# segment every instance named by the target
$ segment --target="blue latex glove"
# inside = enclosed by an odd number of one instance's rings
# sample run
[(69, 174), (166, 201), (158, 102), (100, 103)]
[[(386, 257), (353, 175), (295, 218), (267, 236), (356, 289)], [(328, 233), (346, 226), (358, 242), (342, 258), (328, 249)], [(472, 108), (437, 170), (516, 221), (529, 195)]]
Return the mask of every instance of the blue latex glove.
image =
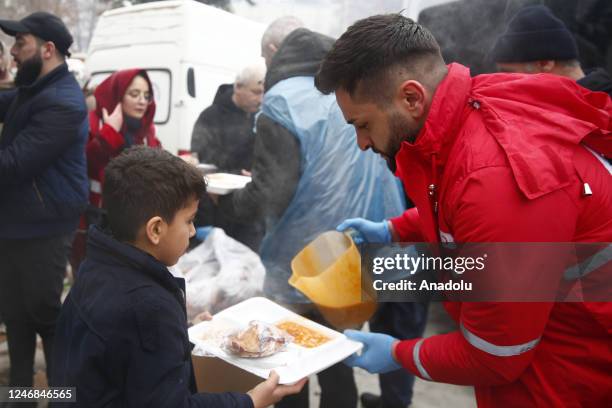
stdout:
[(385, 373), (397, 370), (403, 367), (392, 357), (392, 348), (397, 339), (389, 335), (378, 333), (372, 333), (353, 330), (345, 330), (344, 333), (349, 339), (363, 343), (364, 347), (360, 355), (354, 354), (345, 359), (344, 363), (351, 367), (359, 367), (364, 369), (373, 374)]
[(341, 232), (343, 232), (349, 228), (356, 230), (357, 234), (353, 236), (354, 243), (358, 245), (364, 243), (390, 243), (392, 239), (387, 220), (383, 220), (382, 222), (375, 222), (360, 218), (355, 218), (351, 219), (348, 219), (341, 223), (336, 229)]
[(212, 231), (213, 227), (211, 226), (206, 226), (204, 227), (200, 227), (196, 228), (196, 231), (195, 238), (201, 241), (205, 241), (210, 232)]

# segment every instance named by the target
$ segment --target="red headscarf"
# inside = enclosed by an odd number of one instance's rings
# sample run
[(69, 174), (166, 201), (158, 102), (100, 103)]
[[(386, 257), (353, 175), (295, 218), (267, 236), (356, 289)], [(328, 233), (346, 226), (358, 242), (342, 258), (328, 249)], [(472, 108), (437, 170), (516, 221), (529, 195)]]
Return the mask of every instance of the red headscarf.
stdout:
[[(122, 100), (128, 87), (137, 75), (144, 77), (148, 84), (152, 97), (153, 95), (153, 86), (145, 70), (141, 69), (128, 69), (115, 72), (98, 86), (94, 92), (94, 96), (96, 100), (96, 109), (90, 113), (90, 131), (92, 136), (97, 135), (100, 129), (103, 116), (102, 109), (105, 108), (110, 115)], [(160, 146), (160, 141), (156, 138), (153, 120), (155, 113), (156, 107), (154, 99), (147, 108), (144, 115), (141, 119), (141, 125), (136, 134), (134, 140), (135, 145), (145, 144), (152, 147)], [(124, 135), (125, 127), (125, 120), (120, 133)]]

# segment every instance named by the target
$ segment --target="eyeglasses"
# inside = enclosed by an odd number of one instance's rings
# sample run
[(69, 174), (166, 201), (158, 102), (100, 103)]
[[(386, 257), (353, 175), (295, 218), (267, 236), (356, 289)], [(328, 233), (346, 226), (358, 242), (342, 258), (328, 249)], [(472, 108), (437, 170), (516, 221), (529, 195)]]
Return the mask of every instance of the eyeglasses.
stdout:
[(126, 93), (126, 95), (135, 100), (139, 100), (142, 97), (148, 104), (152, 103), (154, 99), (152, 94), (149, 92), (143, 92), (135, 90)]

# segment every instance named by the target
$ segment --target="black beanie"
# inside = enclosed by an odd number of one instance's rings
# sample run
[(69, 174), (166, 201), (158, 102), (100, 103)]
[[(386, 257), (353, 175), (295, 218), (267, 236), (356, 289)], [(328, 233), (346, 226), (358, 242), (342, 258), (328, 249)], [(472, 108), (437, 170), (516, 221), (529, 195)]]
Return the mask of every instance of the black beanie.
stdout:
[(543, 60), (551, 60), (560, 61), (578, 59), (577, 45), (572, 34), (560, 19), (556, 18), (546, 6), (539, 5), (523, 8), (511, 19), (505, 32), (497, 40), (490, 54), (494, 62), (503, 63), (510, 63), (527, 62)]

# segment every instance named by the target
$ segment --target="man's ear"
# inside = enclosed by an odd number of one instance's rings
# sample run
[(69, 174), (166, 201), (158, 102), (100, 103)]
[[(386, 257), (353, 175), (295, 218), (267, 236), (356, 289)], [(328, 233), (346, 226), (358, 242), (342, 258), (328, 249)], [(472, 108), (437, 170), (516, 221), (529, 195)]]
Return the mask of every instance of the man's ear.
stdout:
[(41, 58), (44, 60), (48, 60), (52, 58), (55, 54), (56, 52), (56, 48), (54, 43), (49, 41), (43, 43), (41, 49), (42, 47)]
[(270, 52), (270, 55), (274, 55), (278, 50), (278, 47), (276, 45), (272, 44), (268, 44), (268, 48)]
[(427, 96), (427, 90), (420, 82), (413, 80), (407, 80), (400, 84), (398, 95), (400, 102), (401, 109), (417, 120), (425, 114)]
[(154, 245), (158, 245), (166, 231), (167, 226), (162, 217), (156, 216), (148, 220), (145, 226), (145, 234), (150, 243)]

